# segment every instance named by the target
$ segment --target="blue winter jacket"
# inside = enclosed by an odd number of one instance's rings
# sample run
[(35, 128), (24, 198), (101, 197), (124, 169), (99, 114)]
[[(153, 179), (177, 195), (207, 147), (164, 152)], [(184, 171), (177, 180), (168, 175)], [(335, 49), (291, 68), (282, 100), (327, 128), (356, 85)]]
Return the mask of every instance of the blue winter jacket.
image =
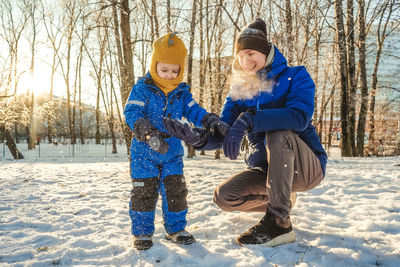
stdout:
[[(314, 102), (315, 86), (313, 81), (304, 66), (290, 67), (287, 66), (287, 61), (277, 48), (274, 46), (275, 52), (274, 60), (271, 65), (259, 71), (257, 74), (261, 79), (274, 81), (272, 91), (268, 92), (260, 92), (259, 95), (247, 100), (233, 100), (230, 95), (227, 96), (221, 114), (221, 119), (230, 125), (232, 125), (240, 114), (248, 110), (255, 110), (254, 123), (254, 128), (248, 133), (249, 149), (246, 154), (246, 162), (249, 167), (256, 168), (260, 168), (265, 171), (267, 170), (267, 155), (264, 143), (265, 136), (265, 132), (276, 130), (283, 130), (287, 129), (292, 130), (306, 143), (319, 159), (324, 173), (325, 174), (327, 159), (327, 155), (321, 144), (315, 129), (311, 123), (314, 110)], [(222, 146), (216, 139), (209, 138), (208, 143), (201, 149), (216, 149)]]
[[(140, 118), (147, 118), (159, 131), (168, 133), (163, 124), (163, 118), (168, 116), (175, 119), (181, 119), (184, 117), (198, 127), (202, 127), (201, 121), (207, 111), (200, 107), (197, 102), (193, 99), (192, 95), (189, 91), (189, 87), (186, 83), (182, 83), (175, 89), (166, 96), (154, 83), (149, 72), (145, 77), (141, 78), (133, 87), (125, 107), (124, 113), (127, 124), (133, 132), (135, 121)], [(131, 160), (132, 173), (135, 168), (134, 164), (143, 164), (144, 159), (149, 159), (156, 164), (162, 164), (168, 162), (177, 157), (182, 157), (184, 151), (180, 139), (173, 137), (165, 139), (170, 146), (166, 154), (161, 154), (151, 149), (147, 143), (140, 141), (134, 137), (131, 144), (131, 158), (141, 159), (138, 161)], [(152, 177), (152, 175), (144, 173), (136, 174), (130, 173), (136, 178)]]

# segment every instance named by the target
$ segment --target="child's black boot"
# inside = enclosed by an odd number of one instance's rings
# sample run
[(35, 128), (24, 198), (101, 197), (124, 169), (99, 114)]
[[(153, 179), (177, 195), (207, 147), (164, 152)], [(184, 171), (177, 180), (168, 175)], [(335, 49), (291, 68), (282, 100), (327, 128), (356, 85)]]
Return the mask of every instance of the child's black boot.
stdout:
[(193, 235), (188, 232), (184, 230), (173, 233), (167, 233), (165, 237), (166, 237), (167, 240), (171, 240), (173, 242), (177, 244), (182, 244), (186, 245), (195, 242)]
[(146, 250), (153, 246), (152, 237), (151, 235), (140, 235), (138, 236), (133, 236), (133, 247), (138, 250)]

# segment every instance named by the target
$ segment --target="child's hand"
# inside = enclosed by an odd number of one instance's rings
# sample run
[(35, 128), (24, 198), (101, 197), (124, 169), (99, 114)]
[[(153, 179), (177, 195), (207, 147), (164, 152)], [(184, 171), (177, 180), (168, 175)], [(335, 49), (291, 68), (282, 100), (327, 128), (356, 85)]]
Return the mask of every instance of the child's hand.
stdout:
[(172, 136), (170, 135), (159, 131), (155, 131), (148, 135), (146, 137), (147, 142), (151, 148), (155, 151), (159, 153), (164, 154), (168, 151), (169, 147), (168, 143), (164, 140), (164, 138), (168, 138)]
[(155, 151), (164, 154), (168, 151), (169, 147), (168, 143), (163, 139), (171, 137), (171, 135), (159, 131), (149, 120), (144, 118), (140, 118), (135, 122), (134, 129), (134, 136), (140, 141), (145, 142)]
[(172, 119), (168, 117), (167, 117), (163, 119), (164, 124), (169, 133), (176, 137), (177, 138), (182, 140), (188, 144), (194, 147), (199, 147), (203, 146), (206, 142), (207, 140), (206, 131), (202, 129), (198, 128), (193, 128), (187, 123), (183, 123), (175, 119)]

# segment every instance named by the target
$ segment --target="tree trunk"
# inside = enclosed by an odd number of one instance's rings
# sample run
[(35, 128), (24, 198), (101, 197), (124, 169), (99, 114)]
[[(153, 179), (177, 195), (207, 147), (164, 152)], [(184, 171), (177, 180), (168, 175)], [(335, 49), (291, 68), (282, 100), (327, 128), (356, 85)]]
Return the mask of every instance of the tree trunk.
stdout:
[(353, 0), (347, 0), (347, 38), (348, 46), (347, 44), (348, 52), (348, 75), (349, 97), (348, 105), (349, 117), (348, 134), (349, 141), (351, 148), (351, 156), (356, 156), (355, 143), (355, 136), (356, 130), (355, 125), (355, 121), (356, 113), (355, 115), (356, 97), (356, 92), (357, 88), (356, 79), (355, 56), (354, 30), (354, 7)]
[[(332, 147), (332, 141), (333, 125), (334, 113), (335, 97), (332, 97), (331, 101), (330, 114), (329, 127), (328, 132), (328, 136), (327, 149), (329, 152), (331, 145)], [(325, 148), (326, 150), (326, 145)]]
[(70, 87), (70, 79), (69, 81), (70, 75), (70, 65), (71, 57), (72, 37), (74, 28), (73, 27), (74, 11), (75, 9), (73, 5), (71, 12), (68, 31), (67, 44), (67, 68), (65, 76), (65, 79), (67, 91), (67, 99), (68, 117), (69, 125), (70, 141), (74, 140), (75, 137), (72, 123), (71, 104), (70, 100), (71, 96)]
[(285, 12), (286, 14), (286, 26), (287, 46), (287, 61), (289, 66), (291, 66), (293, 63), (293, 43), (292, 24), (292, 18), (290, 0), (285, 0), (286, 6)]
[(6, 140), (6, 144), (14, 158), (15, 159), (24, 159), (24, 157), (17, 148), (16, 144), (13, 139), (10, 132), (3, 126), (0, 126), (0, 134), (4, 136)]
[[(199, 65), (200, 63), (199, 70), (199, 105), (204, 108), (204, 93), (205, 89), (204, 87), (206, 75), (205, 74), (206, 68), (204, 58), (204, 43), (203, 16), (203, 0), (199, 0), (199, 23), (198, 21), (199, 27), (199, 48), (200, 52)], [(200, 155), (205, 155), (205, 151), (203, 149), (200, 153)]]
[[(55, 46), (53, 46), (53, 58), (51, 68), (50, 86), (49, 101), (53, 101), (53, 97), (54, 81), (54, 77), (56, 70), (56, 57), (58, 52), (57, 51)], [(52, 137), (53, 137), (52, 128), (52, 121), (50, 111), (47, 117), (47, 129), (48, 143), (50, 143), (51, 144), (53, 142)]]
[(79, 70), (78, 74), (79, 80), (78, 90), (79, 94), (79, 130), (80, 128), (79, 136), (81, 144), (84, 144), (85, 142), (84, 138), (83, 119), (83, 115), (82, 96), (82, 78), (81, 74), (82, 66), (82, 58), (84, 57), (80, 57), (79, 66)]
[(216, 156), (213, 158), (217, 159), (221, 159), (221, 151), (222, 153), (221, 149), (217, 149), (215, 152), (214, 156)]
[(367, 83), (366, 60), (366, 38), (365, 15), (365, 10), (364, 12), (365, 4), (365, 0), (358, 0), (359, 10), (359, 63), (360, 83), (361, 99), (361, 103), (359, 115), (359, 119), (357, 129), (357, 156), (362, 157), (364, 156), (364, 141), (366, 120), (368, 107), (368, 88)]
[(341, 101), (340, 105), (341, 119), (341, 134), (342, 132), (341, 141), (341, 156), (346, 157), (351, 156), (351, 146), (349, 141), (348, 128), (348, 91), (347, 64), (346, 37), (344, 28), (343, 17), (342, 0), (335, 0), (335, 13), (336, 17), (337, 33), (337, 39), (339, 50), (340, 81), (341, 89)]
[[(113, 69), (112, 53), (109, 54), (110, 57), (110, 61), (108, 65), (106, 59), (107, 68), (110, 80), (110, 99), (109, 97), (110, 106), (109, 123), (109, 127), (111, 135), (112, 141), (112, 152), (113, 154), (117, 154), (117, 145), (115, 132), (114, 125), (114, 111), (113, 94), (114, 90), (113, 75)], [(107, 37), (108, 50), (111, 51), (110, 44), (108, 36), (109, 36), (107, 27), (106, 29), (105, 27), (105, 34)], [(118, 102), (115, 103), (118, 105)]]
[[(193, 58), (194, 40), (195, 30), (196, 14), (197, 0), (193, 0), (192, 11), (192, 15), (190, 29), (190, 35), (189, 50), (188, 61), (187, 78), (187, 82), (190, 87), (192, 84), (192, 72)], [(187, 158), (193, 158), (195, 155), (195, 149), (189, 145), (187, 145), (188, 149), (188, 153)]]
[[(101, 34), (99, 29), (98, 37), (100, 50), (99, 61), (99, 65), (97, 75), (97, 86), (96, 117), (96, 144), (100, 144), (101, 142), (100, 137), (101, 139), (100, 130), (100, 114), (101, 116), (100, 109), (100, 95), (102, 92), (102, 77), (103, 65), (105, 50), (104, 44), (104, 40), (101, 39)], [(106, 103), (104, 100), (104, 104), (106, 107)]]
[(153, 30), (152, 39), (153, 37), (158, 38), (160, 36), (159, 31), (159, 26), (157, 14), (157, 8), (156, 10), (157, 4), (155, 0), (151, 0), (152, 4), (151, 9), (151, 13), (152, 27), (154, 27), (154, 32)]
[(374, 66), (374, 70), (372, 75), (371, 96), (371, 101), (369, 111), (370, 118), (369, 121), (369, 126), (370, 130), (369, 135), (369, 152), (372, 156), (377, 154), (377, 149), (375, 139), (375, 113), (376, 97), (377, 93), (378, 75), (378, 68), (382, 49), (382, 45), (379, 45), (377, 54)]
[(171, 9), (170, 0), (167, 0), (167, 28), (168, 32), (172, 31), (171, 28)]
[(204, 61), (204, 42), (203, 33), (204, 35), (203, 28), (203, 10), (202, 12), (203, 4), (203, 0), (200, 0), (199, 5), (199, 41), (200, 45), (199, 49), (200, 54), (199, 65), (200, 63), (199, 80), (199, 105), (203, 107), (204, 97), (204, 88), (205, 80), (206, 76), (205, 75), (206, 68)]
[[(32, 31), (31, 52), (30, 76), (33, 78), (35, 77), (35, 50), (37, 31), (37, 25), (35, 13), (36, 13), (36, 9), (37, 5), (36, 4), (32, 2), (33, 3), (24, 2), (25, 6), (25, 7), (28, 11), (32, 24)], [(30, 143), (28, 147), (28, 149), (35, 149), (36, 145), (37, 130), (36, 127), (37, 122), (36, 121), (36, 109), (35, 111), (36, 106), (34, 98), (34, 91), (38, 88), (31, 87), (32, 92), (32, 96), (30, 120), (30, 133), (32, 138), (30, 139)]]
[(190, 37), (188, 59), (187, 78), (187, 82), (191, 87), (192, 83), (192, 70), (193, 60), (194, 40), (195, 30), (196, 14), (197, 0), (193, 0), (192, 13), (192, 17), (190, 27)]
[(35, 110), (35, 108), (34, 93), (32, 90), (31, 97), (31, 111), (30, 116), (29, 133), (28, 150), (30, 150), (35, 149), (36, 145), (36, 136), (37, 138), (36, 131)]
[(15, 139), (15, 141), (17, 144), (20, 143), (20, 139), (19, 141), (20, 135), (19, 137), (18, 123), (16, 123), (18, 122), (14, 123)]
[[(378, 86), (378, 71), (380, 60), (381, 55), (383, 50), (383, 45), (385, 40), (388, 35), (387, 32), (387, 27), (391, 20), (394, 5), (395, 5), (394, 1), (386, 1), (382, 8), (378, 26), (377, 29), (377, 52), (374, 66), (374, 70), (372, 75), (371, 96), (370, 113), (369, 111), (370, 117), (370, 124), (369, 146), (369, 150), (372, 155), (377, 155), (377, 146), (375, 143), (375, 110), (376, 98)], [(389, 8), (388, 13), (386, 13), (387, 8)], [(383, 29), (380, 28), (383, 26)]]
[(121, 0), (121, 35), (122, 39), (123, 57), (126, 67), (127, 77), (128, 78), (127, 83), (128, 87), (124, 89), (124, 98), (121, 98), (124, 104), (128, 98), (131, 88), (135, 82), (134, 71), (133, 58), (131, 34), (130, 25), (130, 14), (131, 12), (129, 6), (129, 0)]
[[(111, 104), (109, 120), (109, 127), (111, 135), (112, 141), (112, 152), (113, 154), (117, 154), (116, 138), (115, 134), (114, 125), (113, 108), (112, 103)], [(112, 97), (111, 98), (112, 100)]]
[(71, 144), (76, 144), (76, 102), (77, 88), (78, 78), (79, 80), (80, 64), (81, 60), (83, 51), (83, 44), (81, 44), (76, 64), (75, 74), (74, 81), (73, 101), (74, 105), (73, 104), (72, 115), (72, 121), (73, 137), (71, 141)]
[[(119, 24), (119, 21), (116, 8), (116, 3), (112, 5), (113, 13), (114, 32), (116, 43), (117, 51), (119, 68), (120, 72), (120, 82), (121, 86), (120, 91), (122, 104), (126, 103), (127, 99), (128, 99), (131, 88), (134, 83), (133, 60), (133, 54), (130, 48), (131, 35), (130, 30), (130, 19), (129, 0), (121, 0), (121, 4), (122, 8), (120, 13), (121, 15), (121, 24)], [(127, 148), (127, 155), (130, 151), (130, 143), (132, 136), (132, 134), (128, 126), (124, 123), (123, 129), (124, 137)], [(121, 38), (124, 45), (123, 47), (121, 44)], [(121, 35), (119, 34), (119, 27), (121, 30)], [(126, 48), (129, 51), (125, 51)]]
[[(315, 52), (315, 62), (313, 79), (315, 84), (314, 108), (314, 118), (319, 118), (318, 102), (319, 88), (319, 81), (320, 81), (319, 77), (320, 57), (320, 53), (321, 39), (322, 31), (319, 27), (319, 25), (318, 12), (316, 11), (313, 13), (314, 17), (314, 31), (313, 29), (315, 42), (314, 48)], [(325, 77), (324, 81), (326, 81), (328, 77), (327, 78), (328, 74), (325, 70)], [(321, 138), (322, 133), (321, 129), (319, 132), (318, 130), (318, 134)], [(324, 82), (324, 91), (326, 87), (326, 82)], [(321, 100), (321, 108), (323, 105), (323, 101), (325, 100)], [(316, 124), (316, 128), (320, 129), (322, 128), (317, 126)], [(323, 123), (319, 119), (318, 123)], [(325, 90), (322, 95), (325, 96)]]
[(98, 84), (96, 100), (96, 112), (95, 110), (96, 118), (96, 127), (95, 138), (95, 142), (97, 145), (101, 144), (100, 127), (100, 91), (101, 89)]

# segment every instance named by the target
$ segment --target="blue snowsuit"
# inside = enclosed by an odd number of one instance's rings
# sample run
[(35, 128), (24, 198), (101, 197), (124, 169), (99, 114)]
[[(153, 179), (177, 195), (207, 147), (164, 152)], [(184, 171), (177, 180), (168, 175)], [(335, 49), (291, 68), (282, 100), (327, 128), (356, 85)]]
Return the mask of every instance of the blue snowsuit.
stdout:
[[(271, 92), (261, 92), (256, 96), (251, 99), (241, 100), (234, 100), (228, 95), (223, 106), (220, 119), (230, 125), (232, 125), (241, 113), (250, 110), (255, 110), (254, 123), (253, 129), (248, 133), (249, 149), (246, 154), (246, 162), (249, 167), (254, 168), (259, 168), (266, 173), (268, 168), (266, 147), (265, 146), (265, 132), (286, 129), (293, 130), (310, 148), (318, 158), (325, 176), (327, 159), (327, 155), (321, 144), (315, 129), (311, 123), (314, 110), (314, 102), (315, 86), (309, 74), (304, 66), (289, 67), (285, 58), (275, 46), (274, 48), (275, 56), (271, 65), (257, 72), (258, 77), (263, 80), (273, 81), (274, 84)], [(199, 149), (217, 149), (221, 147), (221, 141), (209, 135), (207, 144)]]
[[(133, 185), (129, 212), (132, 223), (132, 234), (136, 236), (141, 235), (152, 235), (154, 231), (154, 218), (158, 194), (161, 194), (164, 226), (168, 233), (173, 233), (183, 230), (187, 224), (186, 220), (187, 206), (186, 200), (187, 190), (183, 175), (183, 162), (182, 158), (184, 151), (180, 140), (174, 137), (164, 139), (169, 145), (168, 153), (162, 154), (152, 150), (148, 144), (133, 137), (130, 150), (130, 173)], [(133, 132), (136, 120), (146, 118), (161, 132), (167, 133), (163, 123), (163, 117), (170, 117), (178, 120), (184, 117), (198, 127), (202, 127), (201, 120), (207, 112), (197, 104), (189, 90), (189, 86), (182, 82), (178, 87), (166, 95), (155, 85), (149, 73), (144, 77), (139, 79), (132, 89), (124, 111), (126, 122)]]

